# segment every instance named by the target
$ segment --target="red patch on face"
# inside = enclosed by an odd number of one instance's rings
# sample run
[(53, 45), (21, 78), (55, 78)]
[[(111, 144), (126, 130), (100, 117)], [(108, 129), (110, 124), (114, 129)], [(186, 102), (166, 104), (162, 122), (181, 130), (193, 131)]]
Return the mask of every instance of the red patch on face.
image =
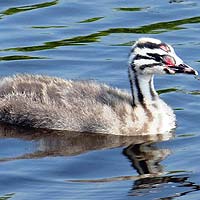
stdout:
[(169, 66), (175, 66), (175, 62), (174, 58), (168, 55), (167, 55), (163, 57), (163, 59), (166, 65)]
[(165, 44), (161, 44), (160, 47), (160, 49), (164, 50), (166, 52), (170, 52), (170, 48)]

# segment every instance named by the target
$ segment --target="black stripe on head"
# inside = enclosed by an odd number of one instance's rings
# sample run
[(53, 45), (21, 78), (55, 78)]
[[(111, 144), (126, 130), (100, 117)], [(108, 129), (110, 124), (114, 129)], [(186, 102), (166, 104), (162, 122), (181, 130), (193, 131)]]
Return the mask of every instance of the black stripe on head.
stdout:
[(150, 42), (147, 42), (143, 43), (139, 43), (138, 42), (137, 47), (142, 48), (156, 49), (160, 47), (160, 44), (158, 44)]
[(140, 60), (145, 59), (149, 60), (153, 59), (150, 57), (137, 54), (133, 59), (131, 63), (131, 66), (133, 70), (135, 67), (134, 61), (136, 60)]
[(160, 66), (162, 64), (160, 63), (152, 63), (150, 64), (141, 65), (140, 68), (142, 70), (144, 70), (146, 68), (150, 68), (156, 66)]
[(153, 59), (150, 57), (137, 54), (134, 58), (134, 60), (148, 59)]
[(148, 56), (152, 56), (150, 57), (155, 60), (157, 62), (163, 62), (163, 55), (161, 55), (157, 53), (147, 53)]
[(133, 61), (130, 65), (132, 70), (135, 72), (135, 65)]

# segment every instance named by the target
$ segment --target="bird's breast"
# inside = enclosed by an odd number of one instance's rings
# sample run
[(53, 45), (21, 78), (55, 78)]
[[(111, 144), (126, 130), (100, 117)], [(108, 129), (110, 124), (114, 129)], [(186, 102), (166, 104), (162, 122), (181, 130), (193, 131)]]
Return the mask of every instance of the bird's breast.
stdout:
[[(126, 108), (124, 114), (122, 121), (125, 123), (123, 125), (122, 123), (122, 134), (131, 135), (136, 135), (163, 134), (170, 131), (175, 128), (175, 116), (172, 109), (163, 101), (159, 99), (155, 102), (150, 104), (142, 105), (138, 105), (131, 109), (132, 108)], [(123, 133), (124, 131), (127, 133)]]

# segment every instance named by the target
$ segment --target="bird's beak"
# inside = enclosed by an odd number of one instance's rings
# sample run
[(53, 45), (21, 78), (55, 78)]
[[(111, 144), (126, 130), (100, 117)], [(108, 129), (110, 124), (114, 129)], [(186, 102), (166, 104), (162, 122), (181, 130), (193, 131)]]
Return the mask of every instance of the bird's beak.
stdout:
[(180, 73), (187, 74), (198, 75), (198, 72), (191, 67), (186, 64), (182, 63), (182, 64), (175, 66), (170, 66), (170, 70), (173, 70), (175, 74), (176, 73)]

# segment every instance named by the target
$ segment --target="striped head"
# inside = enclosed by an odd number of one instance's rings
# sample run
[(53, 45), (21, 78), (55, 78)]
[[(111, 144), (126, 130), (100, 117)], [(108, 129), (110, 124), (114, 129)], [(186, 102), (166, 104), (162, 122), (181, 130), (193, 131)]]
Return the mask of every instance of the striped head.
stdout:
[(164, 43), (157, 39), (151, 38), (140, 38), (132, 47), (130, 56), (129, 61), (129, 67), (136, 73), (145, 75), (145, 74), (149, 75), (156, 74), (169, 74), (182, 73), (189, 74), (198, 75), (198, 72), (183, 62), (182, 59), (177, 56), (173, 48), (173, 47), (168, 44)]

